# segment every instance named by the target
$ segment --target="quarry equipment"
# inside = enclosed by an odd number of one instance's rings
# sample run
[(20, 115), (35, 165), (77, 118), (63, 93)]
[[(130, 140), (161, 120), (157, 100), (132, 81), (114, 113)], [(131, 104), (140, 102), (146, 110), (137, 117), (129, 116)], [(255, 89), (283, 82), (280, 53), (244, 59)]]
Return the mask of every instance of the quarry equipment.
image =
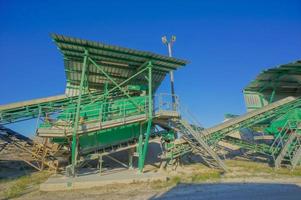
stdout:
[[(148, 52), (125, 48), (61, 35), (53, 34), (52, 38), (63, 56), (66, 76), (66, 94), (0, 106), (1, 139), (15, 146), (23, 152), (29, 153), (31, 159), (23, 160), (38, 170), (43, 170), (45, 166), (53, 170), (58, 170), (62, 156), (69, 164), (64, 169), (68, 175), (75, 176), (79, 168), (84, 166), (92, 160), (97, 160), (100, 173), (102, 169), (104, 156), (126, 167), (133, 168), (133, 157), (137, 157), (139, 172), (143, 171), (150, 141), (160, 138), (162, 148), (162, 152), (159, 156), (161, 160), (161, 167), (178, 164), (182, 156), (191, 153), (197, 154), (207, 166), (220, 169), (226, 172), (227, 168), (221, 158), (219, 141), (227, 142), (243, 148), (267, 155), (273, 158), (276, 167), (289, 164), (293, 168), (300, 163), (301, 154), (300, 131), (300, 115), (301, 101), (300, 97), (301, 65), (300, 61), (264, 71), (255, 81), (245, 88), (244, 93), (248, 113), (241, 115), (205, 130), (196, 120), (187, 119), (192, 116), (180, 105), (179, 97), (173, 94), (157, 94), (157, 89), (168, 73), (186, 65), (187, 61)], [(36, 133), (44, 142), (37, 142), (23, 136), (3, 126), (5, 125), (30, 119), (37, 118), (38, 123)], [(274, 137), (271, 145), (264, 143), (253, 143), (230, 136), (241, 128), (255, 128)], [(128, 164), (123, 163), (110, 155), (122, 151), (128, 151)], [(178, 133), (181, 138), (177, 138)]]
[[(208, 164), (211, 156), (220, 168), (226, 169), (218, 156), (194, 131), (191, 126), (180, 119), (178, 96), (165, 94), (155, 94), (157, 89), (166, 75), (171, 71), (187, 64), (187, 61), (147, 52), (103, 44), (101, 43), (53, 34), (52, 37), (63, 56), (67, 81), (65, 94), (6, 105), (0, 107), (0, 117), (2, 125), (34, 118), (38, 118), (39, 123), (36, 133), (39, 137), (58, 145), (67, 152), (71, 165), (67, 166), (66, 170), (69, 175), (76, 175), (76, 168), (92, 158), (98, 158), (100, 167), (102, 162), (102, 156), (121, 150), (131, 150), (136, 147), (136, 152), (129, 155), (129, 161), (132, 162), (134, 154), (138, 157), (138, 165), (139, 171), (143, 171), (149, 140), (160, 136), (165, 150), (162, 155), (162, 159), (172, 162), (179, 157), (196, 149), (202, 156), (206, 154)], [(180, 131), (185, 135), (184, 139), (190, 143), (176, 143), (175, 132)], [(169, 125), (165, 129), (156, 121)], [(171, 120), (178, 123), (175, 127), (171, 126)]]
[[(293, 169), (301, 162), (300, 133), (300, 127), (301, 117), (300, 113), (301, 103), (301, 61), (297, 61), (292, 63), (281, 65), (275, 68), (268, 69), (259, 74), (244, 90), (244, 94), (246, 106), (249, 112), (243, 115), (236, 117), (214, 127), (207, 129), (207, 133), (203, 133), (207, 138), (207, 144), (216, 144), (220, 141), (228, 142), (230, 143), (252, 151), (270, 156), (274, 162), (275, 167), (280, 167), (281, 164), (289, 165)], [(231, 137), (230, 134), (243, 128), (251, 128), (265, 135), (273, 136), (273, 138), (271, 146), (259, 141), (251, 143), (243, 140)]]

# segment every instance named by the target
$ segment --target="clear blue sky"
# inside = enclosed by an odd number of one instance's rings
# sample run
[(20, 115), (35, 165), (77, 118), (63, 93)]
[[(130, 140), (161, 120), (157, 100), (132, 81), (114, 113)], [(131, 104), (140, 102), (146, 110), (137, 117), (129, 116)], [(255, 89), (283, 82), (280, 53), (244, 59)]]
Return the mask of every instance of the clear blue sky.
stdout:
[[(191, 109), (203, 124), (208, 127), (222, 121), (225, 113), (243, 114), (245, 110), (242, 93), (242, 89), (263, 69), (299, 59), (301, 52), (301, 2), (292, 0), (282, 1), (255, 0), (251, 1), (186, 1), (182, 0), (164, 1), (74, 1), (26, 1), (0, 0), (0, 49), (1, 65), (0, 104), (4, 104), (24, 100), (60, 94), (64, 92), (65, 84), (65, 76), (62, 58), (49, 36), (50, 33), (57, 33), (143, 50), (166, 54), (167, 50), (161, 43), (161, 36), (174, 34), (178, 37), (174, 47), (174, 57), (188, 59), (191, 63), (175, 73), (176, 87), (176, 93), (180, 95), (182, 102)], [(28, 133), (32, 131), (34, 126), (22, 123), (13, 126), (16, 130)], [(160, 91), (169, 91), (168, 78), (161, 86)]]

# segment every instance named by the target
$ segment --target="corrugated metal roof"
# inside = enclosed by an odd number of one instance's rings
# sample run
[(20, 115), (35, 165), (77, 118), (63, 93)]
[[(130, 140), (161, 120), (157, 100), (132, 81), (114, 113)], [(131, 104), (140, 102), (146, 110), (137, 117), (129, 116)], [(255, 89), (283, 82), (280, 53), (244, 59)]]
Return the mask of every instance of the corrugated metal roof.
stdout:
[(281, 65), (277, 67), (265, 70), (258, 75), (255, 80), (251, 81), (244, 90), (247, 91), (251, 91), (262, 92), (264, 91), (276, 89), (276, 93), (296, 93), (296, 92), (300, 93), (301, 83), (301, 60), (299, 60), (294, 62), (286, 64)]
[[(81, 71), (85, 50), (89, 51), (89, 57), (98, 64), (118, 83), (122, 82), (137, 72), (137, 70), (140, 66), (149, 61), (152, 61), (153, 69), (153, 83), (154, 89), (157, 89), (169, 71), (178, 69), (178, 68), (187, 64), (187, 61), (169, 57), (145, 51), (140, 51), (132, 49), (109, 45), (97, 42), (79, 39), (56, 34), (52, 34), (52, 37), (64, 57), (64, 62), (68, 86), (70, 87), (79, 85)], [(88, 66), (88, 84), (90, 89), (102, 90), (105, 82), (110, 83), (97, 67), (96, 67), (90, 63)], [(147, 82), (143, 74), (133, 79), (129, 84), (138, 84), (147, 85)]]

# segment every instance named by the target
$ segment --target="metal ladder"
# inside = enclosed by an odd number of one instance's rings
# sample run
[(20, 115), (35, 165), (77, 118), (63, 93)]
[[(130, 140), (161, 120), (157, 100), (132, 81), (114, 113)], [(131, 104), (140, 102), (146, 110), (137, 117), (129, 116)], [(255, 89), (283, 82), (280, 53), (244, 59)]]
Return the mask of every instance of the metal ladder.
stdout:
[(175, 129), (181, 133), (184, 140), (185, 140), (189, 143), (192, 148), (194, 153), (199, 154), (201, 157), (209, 167), (221, 169), (224, 171), (227, 171), (227, 167), (224, 163), (219, 157), (210, 147), (201, 136), (199, 132), (194, 129), (188, 122), (182, 119), (176, 119), (178, 120), (173, 120), (172, 123)]
[(285, 125), (282, 130), (276, 138), (271, 147), (275, 150), (271, 153), (275, 161), (274, 163), (276, 168), (278, 168), (285, 163), (290, 165), (292, 169), (294, 169), (300, 161), (301, 157), (301, 142), (300, 123), (297, 122), (287, 121)]
[(295, 146), (297, 147), (296, 150), (295, 150), (291, 160), (292, 169), (294, 169), (299, 163), (300, 165), (301, 159), (301, 138), (299, 134), (297, 137), (298, 138), (298, 142)]

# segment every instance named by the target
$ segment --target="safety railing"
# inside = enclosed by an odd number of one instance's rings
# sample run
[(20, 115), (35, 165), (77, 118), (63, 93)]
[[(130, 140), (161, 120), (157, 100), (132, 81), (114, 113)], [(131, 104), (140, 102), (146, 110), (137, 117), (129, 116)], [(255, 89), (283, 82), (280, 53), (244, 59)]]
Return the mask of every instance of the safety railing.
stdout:
[(199, 121), (197, 117), (187, 108), (189, 107), (187, 107), (182, 104), (181, 103), (180, 109), (181, 117), (187, 121), (188, 121), (191, 126), (192, 124), (192, 126), (196, 131), (200, 131), (204, 130), (203, 126)]
[[(148, 103), (149, 99), (148, 96), (133, 96), (135, 97), (113, 100), (115, 99), (108, 99), (101, 101), (96, 101), (92, 103), (91, 102), (82, 104), (80, 111), (80, 116), (78, 125), (85, 125), (94, 123), (101, 124), (112, 121), (117, 120), (122, 122), (132, 117), (143, 117), (143, 115), (146, 119), (149, 115)], [(201, 133), (204, 129), (195, 116), (189, 111), (187, 107), (180, 105), (180, 101), (178, 96), (165, 93), (161, 93), (153, 96), (153, 107), (152, 112), (153, 116), (162, 111), (162, 112), (175, 113), (179, 116), (186, 119), (194, 129)], [(40, 118), (41, 123), (39, 124), (38, 128), (47, 128), (63, 130), (73, 130), (76, 113), (76, 108), (77, 104), (75, 103), (67, 106), (64, 110), (54, 113), (47, 115), (41, 115)]]
[[(181, 112), (180, 111), (180, 104), (179, 97), (176, 95), (174, 95), (166, 93), (160, 93), (154, 96), (154, 112), (167, 111)], [(174, 103), (173, 101), (174, 99)]]
[[(283, 148), (284, 148), (289, 137), (295, 132), (298, 134), (301, 134), (297, 132), (300, 130), (301, 123), (297, 120), (287, 120), (281, 129), (278, 134), (275, 138), (270, 148), (271, 154), (274, 159), (275, 160)], [(289, 150), (293, 149), (294, 145), (294, 143), (293, 143), (288, 146)]]
[[(79, 124), (77, 125), (96, 123), (101, 123), (116, 120), (120, 120), (122, 121), (131, 116), (143, 115), (147, 116), (148, 110), (148, 96), (140, 96), (138, 97), (134, 97), (131, 99), (109, 100), (106, 102), (96, 102), (92, 104), (86, 105), (85, 104), (81, 106)], [(76, 104), (71, 105), (62, 111), (58, 113), (52, 114), (48, 116), (40, 116), (43, 122), (38, 126), (41, 128), (54, 128), (58, 129), (69, 130), (73, 128), (76, 114)]]

